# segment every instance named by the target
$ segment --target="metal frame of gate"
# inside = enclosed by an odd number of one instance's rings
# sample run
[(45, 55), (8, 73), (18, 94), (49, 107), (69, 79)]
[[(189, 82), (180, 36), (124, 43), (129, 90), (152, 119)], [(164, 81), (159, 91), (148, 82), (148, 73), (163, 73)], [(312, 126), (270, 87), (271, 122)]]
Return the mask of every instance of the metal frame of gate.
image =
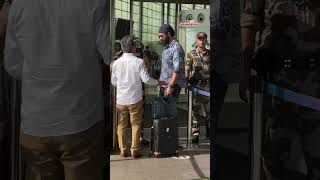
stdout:
[(260, 180), (261, 178), (261, 173), (262, 155), (261, 157), (262, 149), (262, 124), (263, 98), (263, 83), (262, 78), (259, 77), (254, 74), (253, 73), (252, 80), (253, 84), (252, 88), (253, 96), (253, 101), (251, 106), (252, 108), (251, 120), (251, 124), (250, 147), (249, 148), (251, 152), (251, 180)]
[(19, 138), (20, 132), (20, 116), (21, 94), (21, 82), (17, 81), (12, 78), (3, 69), (2, 76), (2, 89), (3, 95), (2, 102), (5, 107), (2, 115), (4, 122), (4, 128), (3, 130), (6, 134), (4, 141), (7, 146), (3, 147), (8, 154), (3, 154), (6, 158), (4, 163), (8, 163), (7, 169), (8, 173), (3, 175), (10, 180), (22, 180), (24, 176), (24, 164), (21, 155)]

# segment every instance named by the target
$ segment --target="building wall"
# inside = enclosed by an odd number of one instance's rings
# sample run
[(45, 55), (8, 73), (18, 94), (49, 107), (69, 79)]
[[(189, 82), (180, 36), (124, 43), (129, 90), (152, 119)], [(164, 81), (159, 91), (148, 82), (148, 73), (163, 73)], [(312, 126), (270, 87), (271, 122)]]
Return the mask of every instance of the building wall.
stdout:
[[(132, 30), (134, 36), (141, 39), (145, 43), (156, 41), (158, 41), (158, 30), (162, 22), (170, 24), (176, 31), (176, 4), (170, 3), (171, 4), (165, 3), (161, 4), (163, 3), (143, 2), (133, 1), (132, 14), (132, 20), (134, 21), (133, 26), (133, 32)], [(130, 19), (130, 0), (115, 0), (115, 18)], [(209, 8), (209, 6), (202, 5), (184, 4), (179, 4), (178, 7), (182, 10), (200, 9)], [(142, 11), (140, 10), (142, 5)]]

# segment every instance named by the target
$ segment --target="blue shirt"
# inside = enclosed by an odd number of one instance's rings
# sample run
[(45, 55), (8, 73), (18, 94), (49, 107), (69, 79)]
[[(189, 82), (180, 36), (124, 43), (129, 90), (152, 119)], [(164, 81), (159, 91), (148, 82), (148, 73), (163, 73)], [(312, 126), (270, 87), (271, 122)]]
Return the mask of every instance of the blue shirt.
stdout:
[(27, 134), (37, 136), (55, 136), (68, 135), (80, 132), (86, 130), (104, 119), (104, 104), (102, 86), (102, 67), (101, 58), (107, 65), (111, 58), (111, 45), (109, 33), (108, 5), (109, 1), (105, 0), (64, 0), (55, 1), (29, 0), (14, 0), (10, 8), (5, 46), (5, 57), (4, 61), (6, 70), (14, 77), (22, 80), (21, 129)]
[(174, 72), (178, 74), (178, 78), (176, 84), (180, 86), (180, 87), (184, 87), (186, 86), (186, 82), (184, 70), (185, 64), (184, 57), (185, 59), (185, 53), (183, 49), (179, 43), (175, 40), (172, 40), (172, 42), (164, 47), (164, 50), (162, 56), (162, 64), (160, 77), (160, 81), (164, 81), (167, 84), (169, 84), (171, 80), (172, 76)]

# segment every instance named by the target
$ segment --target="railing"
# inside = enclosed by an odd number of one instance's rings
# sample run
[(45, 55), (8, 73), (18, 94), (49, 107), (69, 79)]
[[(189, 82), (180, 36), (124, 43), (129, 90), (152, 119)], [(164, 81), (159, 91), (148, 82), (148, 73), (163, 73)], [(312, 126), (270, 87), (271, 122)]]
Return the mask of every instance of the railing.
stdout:
[(278, 98), (285, 102), (289, 102), (308, 108), (318, 111), (320, 111), (320, 99), (310, 96), (306, 95), (287, 89), (278, 86), (272, 83), (268, 82), (257, 76), (253, 76), (253, 81), (254, 87), (253, 91), (254, 95), (253, 105), (252, 134), (252, 157), (251, 166), (252, 164), (251, 180), (260, 180), (261, 163), (262, 155), (261, 157), (262, 133), (262, 113), (263, 95), (268, 94)]

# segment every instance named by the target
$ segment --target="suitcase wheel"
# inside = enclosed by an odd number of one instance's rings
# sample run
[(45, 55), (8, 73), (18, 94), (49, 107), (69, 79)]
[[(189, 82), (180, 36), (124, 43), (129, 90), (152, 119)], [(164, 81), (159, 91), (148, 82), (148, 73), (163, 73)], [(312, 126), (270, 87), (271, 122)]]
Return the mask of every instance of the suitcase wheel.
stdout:
[(179, 157), (179, 152), (176, 152), (175, 155), (177, 157)]
[(161, 156), (161, 153), (159, 152), (154, 152), (154, 155), (156, 158)]
[(149, 156), (154, 156), (155, 155), (153, 151), (150, 151)]

